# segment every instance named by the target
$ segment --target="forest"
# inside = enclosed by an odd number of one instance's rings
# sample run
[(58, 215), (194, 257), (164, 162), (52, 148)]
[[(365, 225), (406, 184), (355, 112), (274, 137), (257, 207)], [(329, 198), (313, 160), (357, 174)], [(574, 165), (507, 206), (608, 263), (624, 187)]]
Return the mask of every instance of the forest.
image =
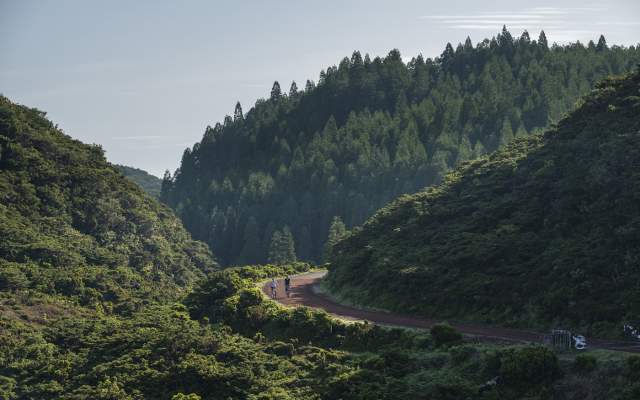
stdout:
[(337, 320), (324, 312), (303, 307), (287, 308), (265, 298), (257, 285), (270, 277), (307, 272), (313, 267), (306, 263), (288, 263), (219, 269), (205, 245), (192, 240), (173, 213), (129, 181), (106, 161), (99, 146), (82, 144), (61, 132), (39, 111), (0, 98), (0, 217), (0, 399), (38, 399), (165, 400), (275, 399), (504, 399), (601, 398), (631, 400), (640, 396), (639, 357), (621, 353), (555, 354), (547, 346), (486, 342), (464, 337), (446, 324), (437, 324), (429, 331), (415, 331)]
[[(598, 348), (580, 351), (498, 336), (465, 335), (454, 328), (459, 322), (531, 329), (539, 333), (562, 325), (592, 337), (620, 340), (622, 324), (640, 325), (640, 69), (640, 48), (609, 46), (603, 36), (586, 44), (550, 45), (543, 31), (533, 40), (526, 31), (516, 38), (505, 28), (494, 38), (448, 46), (436, 59), (417, 56), (406, 63), (396, 49), (375, 59), (358, 52), (321, 72), (318, 81), (284, 91), (276, 81), (268, 99), (261, 99), (245, 113), (238, 102), (232, 115), (207, 128), (201, 141), (184, 151), (179, 169), (159, 180), (139, 169), (110, 164), (101, 145), (84, 143), (69, 136), (41, 111), (0, 96), (0, 400), (397, 400), (636, 400), (640, 398), (640, 355)], [(429, 329), (412, 329), (337, 318), (318, 308), (288, 307), (269, 298), (262, 289), (272, 278), (327, 271), (322, 294), (350, 305), (434, 319)]]
[(205, 244), (193, 240), (170, 209), (149, 197), (136, 185), (123, 177), (118, 170), (106, 161), (102, 149), (95, 145), (86, 145), (67, 136), (46, 119), (43, 112), (14, 104), (4, 97), (0, 97), (0, 226), (0, 290), (9, 291), (35, 290), (56, 303), (52, 312), (63, 312), (71, 298), (75, 304), (100, 310), (131, 311), (144, 305), (145, 301), (162, 297), (174, 298), (218, 265)]
[(308, 81), (302, 87), (293, 82), (288, 91), (275, 82), (269, 98), (259, 100), (246, 114), (240, 104), (236, 105), (233, 115), (206, 129), (201, 141), (184, 151), (180, 167), (172, 174), (166, 173), (163, 180), (161, 200), (175, 210), (193, 237), (208, 244), (222, 265), (237, 265), (299, 259), (318, 263), (326, 261), (327, 242), (335, 242), (336, 235), (362, 223), (376, 211), (401, 194), (412, 193), (439, 182), (445, 173), (466, 160), (474, 159), (506, 145), (514, 139), (542, 131), (573, 108), (576, 101), (605, 76), (631, 70), (640, 60), (640, 49), (633, 47), (608, 46), (604, 37), (584, 45), (578, 42), (562, 46), (548, 43), (543, 31), (534, 39), (525, 31), (517, 38), (504, 28), (496, 37), (473, 44), (470, 39), (454, 47), (448, 43), (442, 54), (434, 59), (417, 56), (405, 64), (398, 50), (393, 50), (385, 57), (372, 58), (357, 51), (337, 65), (321, 71), (318, 82)]
[(442, 184), (413, 195), (402, 196), (379, 211), (362, 226), (334, 246), (328, 283), (333, 290), (358, 303), (442, 318), (455, 318), (546, 330), (558, 326), (571, 326), (591, 336), (622, 337), (624, 324), (637, 324), (640, 320), (640, 299), (637, 294), (640, 283), (640, 174), (640, 73), (639, 69), (628, 75), (605, 80), (589, 95), (580, 100), (581, 106), (544, 133), (516, 140), (503, 149), (474, 161), (468, 161), (446, 176)]

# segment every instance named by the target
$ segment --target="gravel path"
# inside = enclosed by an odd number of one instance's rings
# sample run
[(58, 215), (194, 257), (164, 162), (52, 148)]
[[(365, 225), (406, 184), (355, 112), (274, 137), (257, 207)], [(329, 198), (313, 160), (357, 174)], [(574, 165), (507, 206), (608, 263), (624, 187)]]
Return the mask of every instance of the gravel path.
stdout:
[[(364, 320), (377, 324), (423, 329), (427, 329), (440, 321), (432, 319), (387, 312), (365, 310), (341, 304), (315, 291), (314, 287), (318, 284), (327, 271), (319, 271), (293, 276), (290, 297), (286, 297), (284, 291), (284, 283), (282, 279), (278, 280), (277, 301), (287, 306), (305, 306), (322, 309), (333, 315), (342, 319), (355, 320)], [(543, 343), (544, 334), (532, 331), (476, 324), (450, 322), (450, 324), (463, 334), (485, 340), (512, 342), (524, 342)], [(633, 352), (640, 352), (640, 343), (634, 342), (621, 342), (596, 339), (587, 339), (589, 348), (599, 348), (603, 349)], [(269, 281), (263, 285), (263, 292), (270, 296)]]

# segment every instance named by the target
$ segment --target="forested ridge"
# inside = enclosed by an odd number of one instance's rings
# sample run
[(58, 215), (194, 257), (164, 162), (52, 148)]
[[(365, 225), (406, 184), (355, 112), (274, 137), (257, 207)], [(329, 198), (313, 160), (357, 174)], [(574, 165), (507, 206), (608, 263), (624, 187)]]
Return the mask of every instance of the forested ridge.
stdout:
[(150, 299), (176, 298), (181, 291), (216, 266), (209, 249), (203, 243), (194, 241), (171, 210), (148, 196), (136, 185), (123, 177), (104, 157), (103, 151), (98, 145), (86, 145), (69, 137), (47, 120), (43, 112), (15, 104), (0, 96), (0, 291), (29, 293), (45, 302), (64, 304), (71, 301), (81, 306), (107, 311), (129, 312)]
[(446, 177), (443, 184), (414, 195), (406, 195), (383, 208), (347, 238), (336, 244), (328, 282), (333, 290), (356, 302), (433, 317), (468, 319), (542, 329), (561, 327), (576, 329), (589, 335), (620, 336), (625, 322), (636, 326), (640, 320), (640, 201), (640, 70), (628, 75), (605, 80), (591, 94), (580, 101), (580, 107), (545, 133), (523, 138), (492, 154), (464, 164)]
[[(535, 41), (526, 32), (515, 38), (504, 28), (496, 37), (473, 45), (470, 39), (455, 48), (448, 44), (444, 52), (434, 60), (418, 56), (405, 64), (397, 50), (373, 59), (358, 52), (321, 72), (317, 84), (308, 80), (303, 89), (293, 83), (287, 93), (276, 81), (268, 99), (261, 99), (246, 113), (237, 105), (233, 116), (206, 129), (202, 141), (185, 150), (180, 167), (173, 175), (165, 175), (161, 199), (175, 210), (194, 237), (207, 242), (223, 264), (243, 264), (275, 260), (270, 255), (274, 247), (290, 248), (293, 241), (297, 259), (321, 261), (330, 226), (336, 216), (350, 228), (363, 222), (379, 208), (402, 193), (411, 193), (438, 182), (444, 173), (464, 161), (493, 151), (514, 139), (542, 130), (572, 108), (576, 100), (591, 89), (596, 81), (608, 75), (627, 71), (640, 60), (640, 51), (635, 47), (608, 46), (604, 37), (588, 44), (549, 45), (543, 31)], [(286, 236), (291, 232), (289, 244), (273, 245)]]
[(157, 199), (160, 196), (162, 180), (159, 178), (141, 169), (122, 165), (114, 165), (124, 176), (140, 186), (146, 193)]
[[(368, 324), (348, 324), (330, 318), (326, 313), (303, 308), (287, 309), (263, 298), (255, 283), (270, 277), (307, 271), (310, 265), (253, 266), (219, 271), (205, 245), (192, 240), (168, 208), (158, 203), (106, 162), (100, 146), (82, 144), (61, 132), (37, 110), (17, 105), (2, 97), (0, 101), (0, 322), (0, 398), (8, 400), (89, 399), (93, 400), (312, 399), (428, 398), (432, 400), (476, 396), (482, 384), (496, 374), (504, 375), (504, 384), (487, 392), (492, 396), (515, 400), (525, 394), (536, 395), (552, 391), (562, 372), (559, 360), (549, 349), (538, 346), (502, 347), (467, 343), (452, 329), (442, 325), (434, 334), (385, 329)], [(623, 396), (633, 392), (632, 375), (616, 378), (620, 385), (613, 393)], [(629, 372), (638, 360), (620, 358), (617, 365)], [(599, 379), (596, 386), (606, 391), (606, 379)], [(532, 380), (527, 371), (537, 372)]]
[[(440, 400), (463, 399), (595, 399), (632, 400), (640, 396), (640, 357), (619, 353), (555, 354), (550, 348), (538, 345), (509, 345), (468, 340), (446, 324), (435, 325), (429, 332), (386, 328), (366, 323), (349, 323), (331, 318), (325, 312), (302, 307), (286, 308), (265, 298), (256, 285), (269, 278), (310, 271), (309, 264), (287, 263), (218, 269), (205, 245), (192, 240), (171, 211), (146, 194), (105, 161), (102, 148), (73, 140), (47, 120), (41, 111), (19, 106), (0, 96), (0, 368), (0, 398), (10, 400), (51, 400), (66, 399), (129, 400), (156, 399), (170, 400), (409, 399)], [(292, 258), (290, 232), (284, 228), (271, 249), (275, 255)], [(614, 121), (625, 122), (624, 103), (606, 103)], [(345, 228), (334, 218), (330, 243), (339, 247)], [(637, 90), (624, 99), (637, 109)]]

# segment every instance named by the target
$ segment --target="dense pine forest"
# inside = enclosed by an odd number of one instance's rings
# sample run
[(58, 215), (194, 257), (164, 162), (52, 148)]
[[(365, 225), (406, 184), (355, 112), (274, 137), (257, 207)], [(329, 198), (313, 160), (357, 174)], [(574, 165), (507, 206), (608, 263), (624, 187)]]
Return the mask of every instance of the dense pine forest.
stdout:
[(608, 75), (630, 70), (640, 59), (640, 50), (635, 47), (608, 46), (604, 37), (587, 44), (549, 45), (543, 31), (535, 40), (526, 32), (515, 38), (505, 29), (495, 37), (473, 45), (470, 39), (454, 48), (450, 43), (439, 57), (427, 60), (420, 55), (405, 63), (396, 49), (384, 57), (371, 58), (358, 52), (321, 72), (318, 82), (292, 83), (288, 91), (276, 82), (268, 99), (260, 99), (247, 113), (237, 104), (233, 115), (206, 129), (202, 141), (185, 150), (180, 168), (164, 177), (161, 199), (175, 210), (194, 237), (209, 244), (221, 263), (232, 264), (302, 260), (324, 261), (328, 242), (333, 243), (344, 230), (362, 223), (379, 208), (401, 194), (410, 193), (440, 182), (443, 174), (463, 161), (476, 158), (500, 148), (513, 140), (540, 131), (572, 109), (577, 99), (591, 89), (596, 81)]
[(580, 101), (581, 106), (545, 133), (520, 139), (493, 154), (466, 163), (445, 177), (443, 184), (414, 195), (406, 195), (380, 210), (360, 228), (335, 245), (329, 279), (330, 288), (355, 302), (434, 317), (464, 319), (545, 329), (559, 326), (572, 327), (590, 335), (621, 336), (626, 323), (637, 325), (640, 320), (640, 201), (640, 70), (624, 77), (607, 79), (589, 96)]

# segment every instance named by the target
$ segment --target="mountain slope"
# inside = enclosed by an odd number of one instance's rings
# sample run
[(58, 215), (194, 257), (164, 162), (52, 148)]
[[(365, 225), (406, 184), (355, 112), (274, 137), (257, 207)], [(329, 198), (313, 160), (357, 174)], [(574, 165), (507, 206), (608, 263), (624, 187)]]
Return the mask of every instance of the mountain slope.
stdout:
[(67, 136), (44, 117), (44, 112), (14, 104), (0, 96), (0, 290), (10, 297), (12, 292), (25, 292), (58, 298), (72, 299), (80, 305), (107, 310), (124, 311), (135, 308), (149, 299), (173, 298), (185, 287), (216, 265), (206, 245), (193, 241), (170, 210), (145, 194), (107, 162), (99, 146), (86, 145)]
[(359, 302), (431, 316), (466, 318), (536, 327), (569, 326), (586, 329), (589, 334), (619, 333), (622, 321), (639, 321), (640, 315), (640, 72), (625, 77), (606, 80), (575, 111), (546, 133), (519, 140), (503, 150), (463, 166), (447, 176), (443, 184), (416, 195), (404, 196), (379, 211), (350, 237), (337, 244), (329, 277), (330, 286), (341, 294)]
[(148, 194), (154, 198), (158, 199), (160, 196), (162, 180), (159, 178), (141, 169), (120, 165), (114, 165), (124, 176), (138, 185)]
[(482, 41), (474, 47), (469, 39), (455, 49), (449, 44), (442, 55), (434, 60), (417, 57), (405, 64), (396, 49), (386, 57), (372, 59), (357, 52), (321, 73), (319, 83), (308, 82), (302, 91), (294, 84), (286, 94), (276, 81), (269, 99), (260, 99), (246, 115), (240, 106), (221, 124), (207, 128), (202, 140), (184, 152), (180, 168), (164, 181), (162, 199), (176, 211), (195, 238), (206, 241), (224, 264), (244, 264), (264, 262), (275, 231), (289, 227), (295, 240), (295, 248), (299, 259), (320, 261), (330, 225), (335, 216), (340, 216), (348, 228), (357, 225), (400, 194), (411, 193), (438, 182), (444, 173), (461, 162), (492, 151), (518, 137), (539, 131), (571, 109), (579, 96), (587, 93), (598, 80), (610, 74), (628, 71), (640, 60), (638, 48), (607, 47), (603, 37), (597, 45), (548, 46), (544, 33), (535, 41), (526, 33), (515, 39), (506, 29), (494, 39)]

